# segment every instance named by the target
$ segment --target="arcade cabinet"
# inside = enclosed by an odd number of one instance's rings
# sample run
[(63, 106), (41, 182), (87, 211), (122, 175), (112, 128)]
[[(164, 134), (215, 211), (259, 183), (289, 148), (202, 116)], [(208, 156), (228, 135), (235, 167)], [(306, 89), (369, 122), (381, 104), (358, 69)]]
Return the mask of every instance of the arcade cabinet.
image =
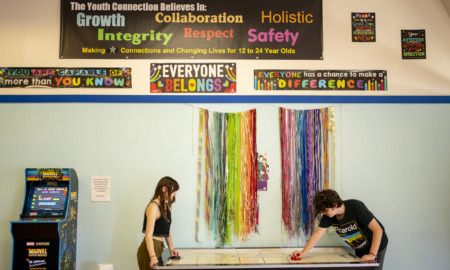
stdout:
[(77, 209), (78, 201), (78, 179), (75, 170), (67, 168), (63, 169), (56, 168), (34, 169), (26, 168), (25, 173), (25, 196), (20, 221), (11, 221), (11, 232), (13, 239), (13, 247), (12, 270), (75, 270), (76, 266)]

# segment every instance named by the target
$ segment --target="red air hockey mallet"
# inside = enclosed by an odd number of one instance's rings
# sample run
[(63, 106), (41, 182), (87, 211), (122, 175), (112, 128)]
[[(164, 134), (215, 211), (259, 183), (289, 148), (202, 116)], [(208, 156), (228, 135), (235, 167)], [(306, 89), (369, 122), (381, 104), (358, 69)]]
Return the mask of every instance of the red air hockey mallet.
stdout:
[(291, 256), (291, 260), (297, 261), (301, 260), (301, 256), (300, 258), (301, 253), (298, 251), (294, 251), (296, 252), (293, 252)]

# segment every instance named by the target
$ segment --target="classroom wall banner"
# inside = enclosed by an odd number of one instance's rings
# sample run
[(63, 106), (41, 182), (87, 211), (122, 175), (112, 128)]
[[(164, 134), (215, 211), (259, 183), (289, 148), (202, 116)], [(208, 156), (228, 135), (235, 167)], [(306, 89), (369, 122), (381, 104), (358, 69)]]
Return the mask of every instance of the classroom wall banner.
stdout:
[(174, 93), (178, 94), (189, 93), (207, 94), (218, 93), (236, 93), (236, 63), (194, 63), (152, 63), (150, 69), (150, 93)]
[(358, 13), (352, 12), (352, 42), (376, 42), (375, 19), (375, 13)]
[(425, 34), (425, 30), (401, 30), (402, 48), (402, 59), (426, 59), (426, 53)]
[(0, 67), (0, 88), (86, 88), (131, 88), (131, 68), (52, 68), (48, 67), (44, 68), (27, 68), (15, 67), (11, 68), (5, 67)]
[(66, 1), (61, 0), (61, 32), (60, 57), (82, 59), (126, 59), (130, 58), (189, 59), (322, 59), (322, 0), (279, 0), (275, 3), (270, 1), (246, 0), (211, 1), (205, 0), (163, 1), (119, 0), (101, 3), (85, 0)]
[(318, 90), (346, 90), (369, 91), (387, 91), (387, 70), (254, 70), (254, 90), (307, 90), (311, 91)]

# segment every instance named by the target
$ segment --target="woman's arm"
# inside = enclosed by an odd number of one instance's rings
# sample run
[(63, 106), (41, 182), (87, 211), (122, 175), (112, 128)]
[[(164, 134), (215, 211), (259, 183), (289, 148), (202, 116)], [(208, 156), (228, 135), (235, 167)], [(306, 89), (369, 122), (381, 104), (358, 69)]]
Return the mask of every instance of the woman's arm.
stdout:
[(150, 267), (153, 267), (154, 265), (158, 265), (158, 259), (156, 256), (153, 243), (153, 235), (155, 223), (158, 218), (160, 218), (160, 211), (158, 206), (154, 203), (150, 203), (146, 210), (147, 221), (145, 237), (147, 249), (149, 253), (150, 259)]
[(169, 236), (164, 238), (166, 239), (165, 240), (167, 244), (171, 255), (174, 256), (179, 256), (179, 252), (176, 250), (175, 250), (173, 245), (172, 240), (171, 232), (169, 232)]

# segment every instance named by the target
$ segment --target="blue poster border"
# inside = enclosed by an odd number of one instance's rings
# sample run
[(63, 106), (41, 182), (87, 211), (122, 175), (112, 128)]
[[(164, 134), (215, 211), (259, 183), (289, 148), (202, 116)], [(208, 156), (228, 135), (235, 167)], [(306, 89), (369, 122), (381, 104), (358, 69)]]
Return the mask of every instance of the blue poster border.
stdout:
[(154, 95), (0, 95), (0, 103), (339, 103), (337, 104), (353, 103), (410, 104), (443, 104), (450, 103), (450, 96), (355, 96), (296, 96), (288, 95), (284, 96), (276, 95), (253, 96), (248, 95), (240, 96), (182, 96)]

